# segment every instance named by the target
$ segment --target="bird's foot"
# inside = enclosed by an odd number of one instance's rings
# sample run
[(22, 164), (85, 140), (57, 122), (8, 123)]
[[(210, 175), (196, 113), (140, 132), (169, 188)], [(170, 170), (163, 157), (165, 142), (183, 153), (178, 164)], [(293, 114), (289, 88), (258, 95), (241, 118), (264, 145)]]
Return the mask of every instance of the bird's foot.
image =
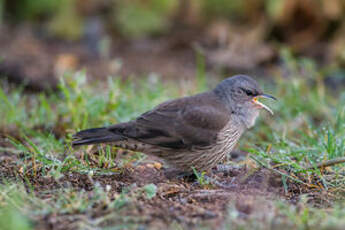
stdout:
[(234, 173), (240, 169), (240, 167), (236, 165), (234, 165), (218, 164), (217, 166), (212, 169), (213, 174), (222, 173), (223, 173), (224, 176), (230, 176), (237, 173)]
[(205, 175), (203, 176), (206, 181), (210, 184), (216, 187), (222, 188), (228, 190), (234, 189), (235, 188), (235, 184), (234, 186), (233, 184), (235, 178), (232, 178), (232, 179), (229, 184), (229, 182), (223, 183), (225, 182), (221, 182), (215, 178), (207, 176), (208, 175)]
[[(224, 173), (225, 176), (228, 172), (231, 172), (234, 168), (234, 166), (228, 165), (217, 165), (217, 166), (213, 171), (212, 173), (210, 171), (206, 174), (207, 173), (194, 172), (190, 172), (174, 170), (167, 170), (166, 175), (167, 178), (170, 179), (174, 178), (179, 180), (183, 180), (186, 182), (193, 183), (201, 186), (210, 185), (228, 190), (232, 189), (236, 186), (233, 185), (234, 178), (229, 182), (224, 182), (219, 180), (217, 177), (216, 173)], [(208, 176), (207, 174), (213, 174), (211, 175), (213, 176)]]
[(192, 182), (196, 181), (197, 177), (196, 176), (193, 172), (189, 172), (177, 170), (173, 169), (174, 170), (166, 170), (165, 175), (167, 178), (168, 179), (173, 179), (184, 180), (188, 182)]
[(213, 173), (212, 177), (207, 175), (203, 172), (204, 173), (195, 172), (194, 174), (196, 178), (195, 184), (199, 184), (200, 186), (211, 185), (217, 187), (218, 187), (229, 190), (234, 188), (233, 182), (235, 178), (233, 178), (230, 182), (222, 182), (218, 180), (217, 175), (216, 175)]
[(177, 176), (178, 179), (182, 179), (188, 182), (195, 182), (197, 179), (197, 175), (196, 177), (195, 173), (187, 172), (180, 172)]

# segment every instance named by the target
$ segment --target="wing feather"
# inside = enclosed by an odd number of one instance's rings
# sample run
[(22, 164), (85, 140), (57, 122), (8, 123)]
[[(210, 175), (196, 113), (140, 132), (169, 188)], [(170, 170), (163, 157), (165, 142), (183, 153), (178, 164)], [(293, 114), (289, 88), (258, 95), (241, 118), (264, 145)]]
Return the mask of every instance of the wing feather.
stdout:
[[(136, 139), (144, 143), (175, 149), (186, 148), (196, 145), (202, 146), (211, 144), (217, 137), (218, 132), (226, 125), (230, 118), (229, 112), (215, 95), (208, 93), (204, 93), (198, 95), (169, 101), (159, 105), (152, 110), (145, 113), (140, 116), (135, 120), (130, 122), (122, 132), (125, 137)], [(114, 128), (116, 131), (116, 124)]]

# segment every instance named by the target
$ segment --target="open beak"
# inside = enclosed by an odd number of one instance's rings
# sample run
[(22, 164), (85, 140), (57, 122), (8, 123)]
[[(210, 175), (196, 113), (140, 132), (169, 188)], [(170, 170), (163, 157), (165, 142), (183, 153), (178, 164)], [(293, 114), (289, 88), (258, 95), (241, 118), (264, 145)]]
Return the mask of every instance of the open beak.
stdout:
[(258, 99), (259, 97), (268, 98), (275, 100), (277, 100), (276, 98), (270, 95), (266, 94), (261, 94), (253, 98), (253, 100), (252, 100), (254, 104), (258, 105), (260, 107), (265, 109), (266, 110), (272, 115), (274, 114), (272, 110), (267, 106), (259, 101)]

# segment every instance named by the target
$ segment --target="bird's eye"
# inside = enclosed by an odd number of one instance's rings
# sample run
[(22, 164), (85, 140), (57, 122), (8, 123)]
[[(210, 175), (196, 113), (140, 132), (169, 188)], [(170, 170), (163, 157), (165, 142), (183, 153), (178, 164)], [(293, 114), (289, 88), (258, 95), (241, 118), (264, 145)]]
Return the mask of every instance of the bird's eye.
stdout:
[(245, 90), (245, 92), (247, 95), (248, 96), (253, 96), (254, 95), (253, 92), (249, 90)]

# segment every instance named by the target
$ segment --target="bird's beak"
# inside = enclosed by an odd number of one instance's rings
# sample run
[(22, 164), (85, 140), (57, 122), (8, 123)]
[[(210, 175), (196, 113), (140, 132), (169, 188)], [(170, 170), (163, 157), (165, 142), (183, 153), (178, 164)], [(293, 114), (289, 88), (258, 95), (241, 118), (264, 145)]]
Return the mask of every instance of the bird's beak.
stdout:
[(259, 97), (268, 98), (275, 100), (277, 100), (276, 98), (270, 95), (266, 94), (261, 94), (253, 98), (253, 103), (261, 107), (262, 108), (263, 108), (273, 115), (274, 114), (272, 110), (267, 106), (259, 101), (258, 100)]

